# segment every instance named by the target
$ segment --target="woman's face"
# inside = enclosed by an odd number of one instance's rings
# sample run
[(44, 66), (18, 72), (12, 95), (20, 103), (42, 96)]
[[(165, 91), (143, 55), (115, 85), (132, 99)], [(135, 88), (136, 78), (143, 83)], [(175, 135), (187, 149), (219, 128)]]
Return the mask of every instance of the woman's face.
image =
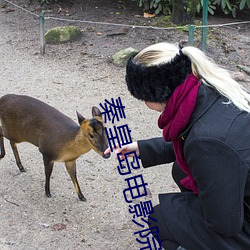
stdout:
[(166, 104), (165, 103), (161, 103), (149, 102), (146, 101), (145, 103), (147, 107), (151, 109), (159, 112), (163, 112), (164, 109)]

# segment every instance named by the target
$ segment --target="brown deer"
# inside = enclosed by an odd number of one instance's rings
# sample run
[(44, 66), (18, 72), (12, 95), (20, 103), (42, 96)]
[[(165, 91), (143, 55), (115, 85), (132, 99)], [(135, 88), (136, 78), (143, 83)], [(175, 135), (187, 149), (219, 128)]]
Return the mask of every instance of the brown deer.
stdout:
[(92, 107), (92, 112), (93, 118), (89, 119), (84, 118), (81, 114), (77, 112), (78, 121), (80, 126), (71, 119), (56, 109), (43, 102), (28, 96), (9, 94), (0, 98), (0, 118), (1, 122), (0, 131), (0, 147), (1, 151), (0, 158), (5, 157), (4, 141), (3, 137), (9, 139), (17, 164), (21, 172), (26, 172), (20, 160), (16, 144), (23, 142), (28, 142), (38, 147), (43, 156), (46, 180), (45, 183), (45, 192), (47, 197), (51, 197), (50, 188), (50, 179), (53, 168), (54, 162), (64, 162), (67, 170), (72, 180), (80, 201), (86, 201), (78, 183), (76, 173), (76, 161), (78, 157), (86, 153), (92, 149), (105, 158), (109, 158), (111, 154), (104, 154), (105, 149), (108, 148), (108, 144), (106, 135), (100, 110), (96, 107)]

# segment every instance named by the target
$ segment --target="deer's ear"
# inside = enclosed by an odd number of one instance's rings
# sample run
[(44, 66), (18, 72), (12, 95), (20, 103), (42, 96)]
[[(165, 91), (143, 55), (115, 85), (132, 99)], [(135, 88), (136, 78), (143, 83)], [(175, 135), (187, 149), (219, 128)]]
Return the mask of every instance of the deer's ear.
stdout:
[(85, 119), (78, 111), (76, 111), (79, 124), (81, 125), (82, 123)]
[(95, 106), (93, 106), (92, 109), (92, 113), (93, 117), (96, 116), (102, 117), (101, 111)]

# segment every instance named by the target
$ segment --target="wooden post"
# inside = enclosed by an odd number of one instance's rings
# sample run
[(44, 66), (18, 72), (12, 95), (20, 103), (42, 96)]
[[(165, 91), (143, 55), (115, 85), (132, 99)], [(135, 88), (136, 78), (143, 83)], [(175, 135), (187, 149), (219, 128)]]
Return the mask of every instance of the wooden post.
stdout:
[(43, 55), (45, 54), (45, 40), (44, 36), (45, 32), (45, 23), (44, 12), (42, 11), (39, 16), (40, 32), (40, 54)]

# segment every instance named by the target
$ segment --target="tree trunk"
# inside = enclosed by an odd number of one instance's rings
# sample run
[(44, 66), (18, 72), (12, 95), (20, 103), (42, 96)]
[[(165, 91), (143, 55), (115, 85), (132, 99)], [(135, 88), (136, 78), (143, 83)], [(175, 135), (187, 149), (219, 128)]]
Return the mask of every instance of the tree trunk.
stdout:
[(196, 8), (198, 3), (198, 0), (173, 0), (173, 4), (171, 16), (171, 22), (175, 24), (180, 25), (192, 24), (194, 21), (195, 16), (196, 12)]

